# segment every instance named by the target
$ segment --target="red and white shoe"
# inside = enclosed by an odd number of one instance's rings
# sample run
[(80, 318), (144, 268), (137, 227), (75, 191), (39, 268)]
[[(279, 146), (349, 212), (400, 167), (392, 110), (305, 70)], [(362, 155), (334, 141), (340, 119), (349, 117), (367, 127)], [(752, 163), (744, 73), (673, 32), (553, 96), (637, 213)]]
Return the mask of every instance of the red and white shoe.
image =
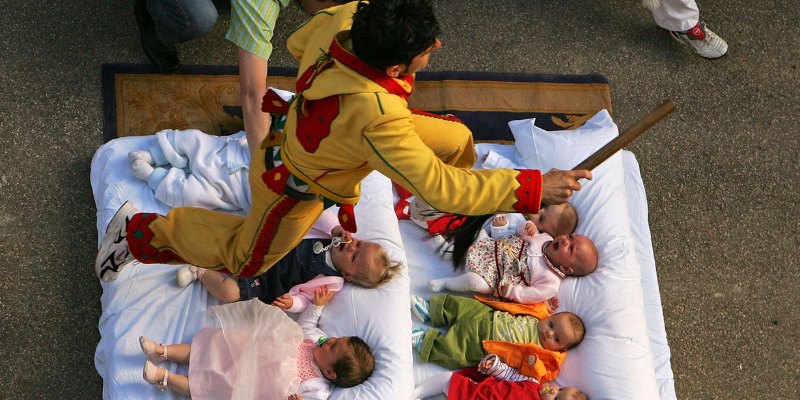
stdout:
[(727, 43), (715, 33), (706, 27), (704, 22), (700, 21), (693, 27), (686, 32), (670, 31), (671, 36), (677, 41), (693, 50), (696, 54), (708, 59), (716, 59), (722, 57), (727, 53), (728, 47)]

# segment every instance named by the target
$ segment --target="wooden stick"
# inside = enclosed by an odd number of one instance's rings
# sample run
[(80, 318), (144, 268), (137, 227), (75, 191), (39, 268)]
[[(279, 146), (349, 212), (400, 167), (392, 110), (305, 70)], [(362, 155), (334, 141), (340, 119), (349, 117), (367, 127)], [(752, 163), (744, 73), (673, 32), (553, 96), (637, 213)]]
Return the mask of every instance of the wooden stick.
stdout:
[(648, 129), (672, 112), (676, 107), (671, 99), (666, 99), (663, 103), (624, 131), (617, 137), (591, 155), (575, 167), (574, 170), (592, 170), (616, 153), (621, 150)]

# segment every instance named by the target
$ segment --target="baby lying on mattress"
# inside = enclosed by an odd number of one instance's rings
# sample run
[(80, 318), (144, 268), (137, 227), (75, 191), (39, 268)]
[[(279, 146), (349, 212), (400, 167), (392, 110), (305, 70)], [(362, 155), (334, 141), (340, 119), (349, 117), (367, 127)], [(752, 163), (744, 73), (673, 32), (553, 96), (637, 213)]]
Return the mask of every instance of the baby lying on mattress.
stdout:
[[(221, 323), (222, 328), (205, 328), (194, 336), (191, 344), (160, 345), (144, 337), (139, 338), (142, 351), (147, 357), (143, 372), (143, 379), (163, 390), (167, 388), (195, 399), (230, 399), (237, 398), (326, 400), (330, 394), (333, 386), (352, 387), (364, 382), (373, 372), (374, 358), (368, 345), (358, 337), (327, 337), (317, 326), (323, 307), (333, 298), (333, 293), (324, 288), (318, 288), (313, 297), (313, 306), (309, 307), (295, 323), (276, 308), (254, 300), (214, 307), (213, 311)], [(153, 364), (160, 361), (170, 361), (189, 365), (188, 376), (172, 373)]]
[(340, 291), (344, 280), (365, 288), (375, 288), (388, 282), (393, 278), (397, 266), (392, 264), (386, 251), (377, 243), (359, 240), (341, 227), (334, 213), (326, 209), (312, 229), (300, 243), (264, 274), (250, 278), (236, 278), (222, 272), (189, 266), (182, 267), (178, 272), (178, 286), (185, 286), (196, 280), (203, 284), (210, 293), (224, 303), (257, 298), (265, 303), (274, 305), (289, 312), (301, 312), (308, 306), (316, 288), (324, 286), (335, 291)]
[[(434, 293), (446, 290), (487, 294), (525, 304), (545, 302), (556, 295), (561, 281), (568, 276), (580, 277), (592, 273), (598, 266), (598, 251), (592, 240), (584, 235), (574, 234), (578, 218), (576, 209), (568, 202), (560, 205), (546, 206), (537, 214), (514, 214), (493, 216), (488, 236), (484, 230), (484, 217), (465, 218), (439, 212), (417, 198), (401, 199), (397, 205), (408, 204), (410, 219), (427, 230), (432, 235), (444, 235), (451, 244), (452, 262), (456, 268), (464, 267), (467, 271), (458, 276), (431, 280), (427, 286)], [(509, 221), (513, 221), (516, 226), (512, 231)]]
[(536, 379), (520, 374), (518, 370), (501, 361), (497, 354), (489, 354), (481, 360), (477, 367), (465, 368), (455, 372), (449, 371), (443, 372), (428, 379), (415, 388), (413, 400), (419, 400), (443, 394), (450, 400), (502, 400), (523, 398), (531, 400), (588, 400), (587, 395), (574, 387), (561, 387), (552, 383), (541, 384)]

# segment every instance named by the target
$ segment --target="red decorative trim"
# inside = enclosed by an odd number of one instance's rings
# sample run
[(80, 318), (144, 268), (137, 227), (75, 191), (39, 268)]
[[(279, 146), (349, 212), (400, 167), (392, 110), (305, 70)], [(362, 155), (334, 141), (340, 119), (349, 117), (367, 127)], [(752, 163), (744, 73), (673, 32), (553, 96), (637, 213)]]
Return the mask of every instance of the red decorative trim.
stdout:
[(266, 186), (276, 193), (280, 195), (284, 194), (286, 182), (291, 174), (284, 163), (279, 166), (269, 169), (262, 174), (262, 179)]
[(401, 97), (407, 100), (413, 90), (414, 75), (407, 75), (399, 79), (404, 81), (410, 85), (412, 89), (408, 91), (393, 78), (388, 75), (382, 70), (366, 63), (353, 54), (344, 49), (334, 37), (330, 49), (331, 56), (349, 68), (380, 85), (390, 93)]
[(407, 199), (400, 199), (394, 207), (395, 213), (399, 221), (400, 220), (406, 220), (410, 219), (409, 209), (410, 205)]
[(428, 112), (424, 111), (418, 109), (410, 108), (412, 114), (425, 116), (429, 117), (463, 124), (462, 120), (455, 116), (456, 115), (448, 114), (442, 115)]
[(453, 230), (461, 226), (466, 220), (463, 216), (452, 214), (444, 214), (444, 215), (433, 220), (425, 221), (428, 227), (428, 231), (431, 236), (447, 233), (449, 230)]
[(400, 199), (403, 200), (408, 198), (412, 196), (414, 194), (409, 191), (397, 183), (396, 182), (392, 182), (397, 193)]
[(354, 206), (351, 204), (342, 204), (339, 206), (338, 219), (341, 225), (347, 232), (355, 233), (357, 229), (354, 211)]
[(317, 150), (320, 144), (321, 140), (329, 136), (332, 122), (340, 113), (339, 95), (336, 95), (317, 100), (303, 99), (301, 110), (297, 114), (297, 121), (296, 136), (306, 152), (313, 153)]
[(541, 200), (542, 181), (541, 172), (537, 170), (518, 170), (519, 172), (516, 178), (520, 185), (515, 192), (518, 200), (512, 207), (519, 213), (538, 213), (540, 208)]
[(298, 95), (300, 94), (311, 86), (313, 82), (320, 73), (334, 65), (334, 63), (331, 59), (326, 62), (322, 63), (318, 62), (311, 66), (297, 79), (295, 87), (296, 91)]
[(282, 218), (289, 213), (293, 207), (299, 203), (299, 200), (285, 195), (268, 213), (262, 224), (257, 236), (247, 264), (246, 263), (238, 275), (244, 277), (251, 277), (263, 272), (264, 263), (264, 259), (275, 237)]
[(131, 218), (127, 226), (127, 240), (130, 253), (138, 260), (143, 263), (147, 264), (164, 263), (185, 263), (184, 260), (171, 250), (164, 250), (160, 251), (155, 247), (149, 244), (155, 235), (150, 228), (149, 224), (160, 216), (153, 213), (137, 213)]
[(281, 97), (274, 91), (270, 89), (268, 89), (263, 97), (261, 110), (266, 113), (288, 114), (289, 108), (289, 103)]

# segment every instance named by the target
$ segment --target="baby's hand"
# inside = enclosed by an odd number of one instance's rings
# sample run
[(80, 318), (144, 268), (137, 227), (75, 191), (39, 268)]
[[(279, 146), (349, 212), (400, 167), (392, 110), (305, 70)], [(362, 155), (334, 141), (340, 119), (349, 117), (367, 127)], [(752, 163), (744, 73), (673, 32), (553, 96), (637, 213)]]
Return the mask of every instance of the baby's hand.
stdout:
[(487, 374), (488, 370), (492, 368), (495, 363), (498, 359), (497, 355), (491, 354), (485, 357), (481, 361), (478, 366), (478, 371), (484, 374)]
[(312, 303), (318, 306), (323, 306), (327, 304), (333, 297), (334, 293), (329, 290), (327, 286), (323, 286), (315, 289), (314, 296)]
[(553, 297), (547, 301), (548, 312), (552, 314), (559, 306), (559, 301), (557, 297)]
[(535, 225), (532, 221), (526, 221), (523, 229), (524, 233), (528, 236), (533, 237), (538, 233), (538, 230)]
[(352, 234), (344, 229), (341, 225), (338, 225), (331, 230), (331, 234), (332, 236), (337, 237), (337, 236), (342, 238), (344, 243), (348, 243), (352, 241)]
[(498, 294), (499, 296), (503, 298), (507, 298), (508, 293), (510, 289), (511, 284), (503, 284), (499, 287)]
[(508, 223), (507, 218), (503, 215), (499, 215), (495, 217), (494, 218), (492, 222), (492, 226), (498, 227), (507, 225)]
[(281, 309), (285, 311), (290, 309), (292, 307), (293, 303), (293, 298), (288, 294), (284, 294), (277, 298), (272, 302), (272, 305)]

